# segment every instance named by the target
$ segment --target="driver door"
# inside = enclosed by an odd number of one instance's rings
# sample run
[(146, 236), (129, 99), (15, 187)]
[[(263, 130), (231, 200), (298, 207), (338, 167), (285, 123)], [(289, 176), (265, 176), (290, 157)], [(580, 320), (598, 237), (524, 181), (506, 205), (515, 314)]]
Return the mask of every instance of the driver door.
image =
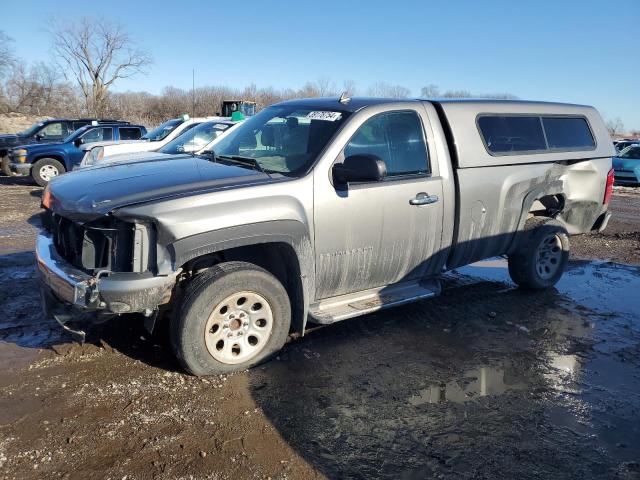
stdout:
[(314, 209), (316, 255), (316, 300), (417, 279), (438, 273), (442, 262), (437, 259), (441, 246), (443, 213), (442, 190), (442, 178), (433, 174), (419, 104), (415, 109), (394, 110), (377, 114), (364, 121), (345, 146), (336, 161), (340, 163), (347, 157), (353, 155), (372, 154), (382, 159), (387, 167), (387, 176), (384, 181), (351, 183), (345, 188), (338, 188), (316, 180)]

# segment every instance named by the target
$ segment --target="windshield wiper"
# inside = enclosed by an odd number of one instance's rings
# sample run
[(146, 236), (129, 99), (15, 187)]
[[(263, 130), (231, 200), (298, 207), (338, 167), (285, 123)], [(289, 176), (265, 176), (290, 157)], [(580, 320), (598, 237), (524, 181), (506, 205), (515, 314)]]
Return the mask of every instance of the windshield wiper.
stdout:
[(214, 158), (225, 160), (239, 165), (248, 166), (261, 172), (271, 177), (270, 173), (264, 169), (260, 163), (256, 159), (252, 157), (247, 157), (235, 155), (220, 155)]

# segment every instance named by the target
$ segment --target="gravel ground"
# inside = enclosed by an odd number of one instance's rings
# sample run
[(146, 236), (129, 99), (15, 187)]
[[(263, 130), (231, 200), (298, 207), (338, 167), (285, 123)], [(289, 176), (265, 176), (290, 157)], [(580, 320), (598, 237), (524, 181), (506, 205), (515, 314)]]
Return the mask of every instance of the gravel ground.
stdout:
[(446, 278), (442, 297), (309, 331), (303, 338), (291, 340), (277, 359), (251, 371), (233, 375), (200, 379), (183, 374), (170, 355), (165, 329), (148, 336), (137, 317), (120, 318), (97, 329), (83, 346), (73, 342), (55, 324), (41, 317), (31, 251), (37, 220), (40, 190), (19, 179), (0, 178), (0, 378), (0, 478), (228, 479), (245, 478), (457, 478), (599, 478), (640, 479), (640, 297), (639, 213), (640, 196), (630, 189), (617, 189), (611, 204), (614, 217), (604, 234), (572, 238), (573, 262), (557, 289), (533, 294), (522, 293), (509, 281), (503, 259), (486, 261), (452, 272)]

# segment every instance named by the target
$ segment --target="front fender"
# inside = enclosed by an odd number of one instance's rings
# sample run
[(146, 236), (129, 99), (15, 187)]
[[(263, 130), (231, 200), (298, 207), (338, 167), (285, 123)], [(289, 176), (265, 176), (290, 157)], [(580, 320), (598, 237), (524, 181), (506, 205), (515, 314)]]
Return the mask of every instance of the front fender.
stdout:
[(300, 284), (302, 288), (302, 306), (297, 324), (301, 332), (304, 332), (310, 299), (315, 297), (315, 259), (308, 229), (302, 222), (294, 220), (274, 220), (269, 221), (229, 227), (197, 234), (175, 241), (166, 247), (172, 259), (174, 269), (181, 267), (190, 260), (209, 254), (238, 247), (271, 243), (284, 243), (291, 246), (297, 258)]

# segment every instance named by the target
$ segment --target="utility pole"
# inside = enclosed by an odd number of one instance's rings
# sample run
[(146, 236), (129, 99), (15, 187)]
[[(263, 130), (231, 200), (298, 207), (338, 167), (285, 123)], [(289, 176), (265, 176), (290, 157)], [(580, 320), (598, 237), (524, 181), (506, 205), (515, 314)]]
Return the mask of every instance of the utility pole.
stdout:
[(196, 117), (195, 110), (195, 68), (193, 68), (192, 71), (192, 117)]

